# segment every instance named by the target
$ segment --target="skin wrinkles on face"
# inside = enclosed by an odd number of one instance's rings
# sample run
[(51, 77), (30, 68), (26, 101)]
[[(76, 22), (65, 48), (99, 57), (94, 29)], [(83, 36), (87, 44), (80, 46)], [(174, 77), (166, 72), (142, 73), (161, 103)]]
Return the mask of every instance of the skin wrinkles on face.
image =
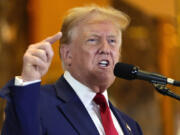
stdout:
[(102, 92), (106, 89), (114, 82), (115, 78), (113, 72), (114, 66), (116, 62), (118, 62), (120, 54), (121, 42), (121, 31), (110, 21), (102, 21), (100, 22), (90, 23), (90, 24), (87, 22), (80, 25), (76, 27), (73, 32), (74, 32), (74, 36), (70, 45), (70, 51), (69, 55), (71, 56), (70, 63), (68, 69), (72, 76), (82, 83), (84, 84), (96, 92)]

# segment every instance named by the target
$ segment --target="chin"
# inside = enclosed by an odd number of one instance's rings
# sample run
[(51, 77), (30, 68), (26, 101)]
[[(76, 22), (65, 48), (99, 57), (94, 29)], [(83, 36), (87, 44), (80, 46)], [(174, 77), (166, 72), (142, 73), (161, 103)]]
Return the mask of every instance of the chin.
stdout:
[(107, 89), (113, 84), (114, 80), (115, 79), (110, 79), (108, 80), (104, 80), (99, 83), (99, 89), (100, 87), (99, 92), (103, 93), (101, 92), (103, 92)]
[(107, 87), (111, 87), (109, 86), (114, 82), (115, 78), (113, 74), (113, 76), (111, 75), (104, 75), (106, 74), (102, 75), (98, 77), (100, 79), (98, 79), (101, 84), (107, 85)]

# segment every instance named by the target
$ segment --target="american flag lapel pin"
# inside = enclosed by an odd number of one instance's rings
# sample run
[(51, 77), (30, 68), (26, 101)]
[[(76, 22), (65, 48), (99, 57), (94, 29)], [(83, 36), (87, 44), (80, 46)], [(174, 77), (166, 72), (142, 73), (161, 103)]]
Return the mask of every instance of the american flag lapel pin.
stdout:
[(126, 127), (131, 133), (131, 129), (130, 126), (126, 123)]

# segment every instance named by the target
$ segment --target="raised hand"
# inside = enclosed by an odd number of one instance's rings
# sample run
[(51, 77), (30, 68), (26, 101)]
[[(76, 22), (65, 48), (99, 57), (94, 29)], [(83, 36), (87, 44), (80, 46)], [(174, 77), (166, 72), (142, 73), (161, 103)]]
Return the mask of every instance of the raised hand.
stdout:
[(23, 58), (23, 66), (21, 75), (22, 79), (24, 82), (28, 81), (39, 80), (41, 79), (43, 75), (45, 75), (48, 70), (52, 60), (54, 53), (52, 48), (52, 44), (54, 43), (62, 37), (62, 33), (60, 32), (59, 32), (54, 35), (47, 38), (40, 42), (33, 44), (30, 45), (26, 51)]

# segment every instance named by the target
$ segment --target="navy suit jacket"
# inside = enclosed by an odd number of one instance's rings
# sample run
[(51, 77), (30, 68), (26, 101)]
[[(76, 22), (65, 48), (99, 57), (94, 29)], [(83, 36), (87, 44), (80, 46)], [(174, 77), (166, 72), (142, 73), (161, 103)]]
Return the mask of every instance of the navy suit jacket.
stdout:
[[(0, 96), (7, 99), (7, 104), (5, 112), (6, 116), (4, 124), (2, 131), (2, 135), (99, 135), (98, 131), (84, 106), (74, 91), (64, 78), (63, 75), (55, 84), (42, 86), (38, 83), (32, 84), (24, 87), (18, 86), (14, 86), (14, 80), (10, 81), (0, 92)], [(110, 103), (110, 107), (122, 128), (124, 135), (142, 135), (141, 129), (137, 123), (129, 117), (117, 109)]]

